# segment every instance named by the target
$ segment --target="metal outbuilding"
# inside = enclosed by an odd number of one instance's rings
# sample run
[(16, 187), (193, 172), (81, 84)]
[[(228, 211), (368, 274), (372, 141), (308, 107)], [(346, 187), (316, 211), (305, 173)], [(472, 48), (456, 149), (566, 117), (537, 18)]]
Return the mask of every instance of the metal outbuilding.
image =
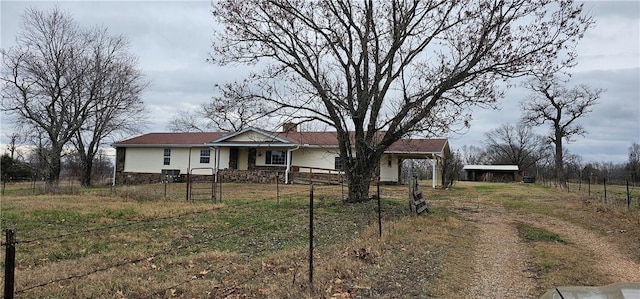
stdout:
[(464, 175), (464, 179), (468, 181), (478, 181), (501, 182), (513, 182), (520, 181), (521, 179), (520, 173), (518, 165), (466, 165), (463, 167)]

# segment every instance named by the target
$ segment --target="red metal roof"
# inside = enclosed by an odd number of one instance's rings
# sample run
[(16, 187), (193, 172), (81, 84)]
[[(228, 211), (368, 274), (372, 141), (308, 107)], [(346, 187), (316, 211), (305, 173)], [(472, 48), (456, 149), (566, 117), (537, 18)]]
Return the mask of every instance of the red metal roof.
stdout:
[[(113, 147), (128, 147), (133, 146), (138, 147), (168, 145), (203, 145), (214, 141), (235, 133), (221, 132), (187, 132), (185, 133), (150, 133), (139, 136), (114, 143)], [(256, 132), (266, 134), (288, 141), (293, 144), (302, 145), (336, 147), (338, 146), (337, 133), (328, 131), (322, 132), (265, 132), (258, 130), (253, 130)], [(447, 139), (401, 139), (390, 146), (386, 152), (409, 153), (438, 153), (444, 151), (447, 144)], [(241, 142), (250, 146), (251, 142)], [(224, 144), (223, 140), (220, 144)]]
[(188, 132), (184, 133), (150, 133), (117, 142), (112, 145), (116, 147), (155, 145), (196, 145), (205, 144), (229, 134), (225, 132)]
[(286, 133), (274, 133), (274, 136), (287, 140), (292, 143), (302, 145), (308, 144), (309, 145), (338, 146), (337, 132), (290, 132)]
[(447, 146), (447, 139), (401, 139), (392, 144), (386, 151), (389, 152), (418, 152), (422, 153), (426, 152), (431, 153), (437, 153), (445, 151), (445, 147)]
[[(389, 152), (431, 152), (433, 153), (442, 152), (447, 144), (447, 139), (402, 139), (392, 144), (387, 150)], [(335, 132), (290, 132), (288, 133), (276, 133), (275, 136), (285, 139), (293, 143), (301, 145), (308, 144), (308, 145), (329, 146), (338, 146), (337, 133)]]

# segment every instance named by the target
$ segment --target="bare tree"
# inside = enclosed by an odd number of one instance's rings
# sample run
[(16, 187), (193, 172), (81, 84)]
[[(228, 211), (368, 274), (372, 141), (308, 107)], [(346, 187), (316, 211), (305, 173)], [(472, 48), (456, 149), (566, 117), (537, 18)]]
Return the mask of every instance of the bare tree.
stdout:
[(246, 85), (233, 89), (224, 90), (224, 93), (220, 96), (213, 97), (210, 101), (201, 105), (195, 112), (185, 111), (178, 113), (170, 120), (169, 129), (173, 131), (186, 132), (213, 130), (219, 130), (227, 132), (237, 132), (249, 126), (260, 127), (264, 127), (265, 123), (262, 118), (269, 114), (257, 98), (247, 97), (242, 93), (246, 90)]
[[(112, 130), (104, 127), (124, 126), (127, 115), (117, 116), (112, 115), (122, 112), (121, 105), (127, 101), (138, 101), (126, 92), (134, 91), (136, 97), (140, 86), (139, 72), (133, 69), (131, 56), (125, 53), (126, 41), (121, 37), (110, 37), (104, 29), (98, 27), (89, 29), (80, 28), (70, 16), (55, 8), (49, 11), (40, 11), (32, 8), (26, 10), (22, 18), (22, 29), (16, 40), (16, 46), (3, 52), (2, 79), (2, 108), (9, 113), (19, 125), (44, 134), (46, 140), (38, 144), (40, 159), (46, 166), (45, 174), (48, 187), (54, 187), (58, 184), (61, 167), (61, 158), (65, 146), (73, 140), (76, 145), (91, 143), (81, 151), (89, 156), (95, 155), (95, 148)], [(125, 86), (129, 91), (122, 90)]]
[(556, 178), (563, 187), (567, 184), (564, 170), (563, 147), (563, 140), (570, 142), (572, 137), (586, 134), (584, 127), (575, 121), (592, 111), (592, 106), (596, 104), (604, 89), (593, 89), (589, 86), (583, 84), (572, 87), (568, 87), (555, 76), (543, 76), (529, 80), (524, 86), (532, 92), (528, 99), (522, 102), (523, 122), (530, 125), (539, 126), (549, 122), (551, 128), (548, 137), (554, 146), (554, 161)]
[(442, 169), (441, 178), (444, 186), (448, 188), (459, 178), (459, 175), (462, 170), (464, 165), (463, 165), (460, 153), (457, 151), (450, 151), (445, 153), (442, 159)]
[(582, 179), (582, 175), (581, 171), (584, 165), (583, 160), (581, 156), (576, 154), (572, 154), (566, 150), (563, 156), (565, 168), (565, 177), (568, 181), (572, 180), (575, 181), (579, 181)]
[(84, 186), (91, 186), (93, 163), (106, 138), (117, 132), (130, 133), (137, 133), (144, 124), (147, 116), (144, 104), (139, 97), (148, 84), (143, 78), (142, 74), (137, 68), (137, 61), (129, 52), (129, 41), (121, 35), (110, 35), (105, 28), (95, 28), (90, 33), (90, 38), (92, 42), (88, 45), (89, 49), (87, 57), (89, 67), (82, 80), (84, 97), (92, 103), (88, 108), (87, 117), (81, 129), (77, 131), (71, 141), (76, 148), (81, 162), (81, 170), (80, 183)]
[(178, 112), (173, 115), (168, 124), (167, 129), (174, 132), (202, 132), (206, 131), (211, 128), (210, 124), (203, 120), (203, 118), (199, 115), (197, 111), (193, 112), (188, 110), (184, 110)]
[(441, 135), (468, 124), (471, 106), (492, 107), (503, 94), (496, 82), (574, 63), (574, 43), (592, 23), (592, 19), (581, 15), (581, 6), (574, 6), (573, 1), (550, 1), (534, 2), (527, 0), (501, 1), (350, 1), (346, 0), (306, 1), (253, 1), (227, 0), (213, 3), (212, 12), (220, 27), (211, 57), (212, 62), (220, 65), (239, 64), (260, 65), (247, 81), (253, 84), (248, 89), (243, 82), (220, 85), (225, 92), (241, 92), (243, 99), (258, 99), (266, 111), (275, 111), (271, 115), (286, 116), (325, 123), (335, 129), (349, 185), (349, 202), (367, 199), (370, 182), (376, 163), (386, 148), (399, 139), (412, 134)]
[(514, 124), (504, 124), (497, 128), (485, 133), (485, 142), (487, 157), (491, 164), (505, 164), (518, 165), (521, 171), (526, 171), (537, 163), (547, 151), (548, 143), (543, 136), (535, 134), (529, 126), (522, 124), (512, 125)]
[(629, 157), (628, 162), (625, 166), (625, 170), (626, 170), (632, 182), (637, 182), (640, 178), (640, 143), (633, 142), (629, 149)]
[(29, 8), (23, 16), (22, 32), (18, 35), (16, 47), (3, 52), (2, 94), (3, 98), (3, 109), (13, 115), (17, 123), (40, 128), (48, 139), (48, 148), (41, 157), (47, 168), (46, 177), (49, 186), (57, 186), (60, 170), (60, 157), (64, 146), (80, 128), (87, 115), (86, 111), (90, 103), (81, 98), (81, 77), (87, 66), (83, 57), (84, 42), (83, 33), (71, 19), (56, 9), (48, 13)]
[(463, 164), (469, 164), (474, 165), (487, 163), (487, 154), (484, 148), (472, 145), (465, 145), (461, 148), (460, 153), (461, 159)]
[(205, 119), (222, 131), (238, 132), (248, 126), (259, 126), (261, 122), (261, 118), (268, 113), (264, 110), (265, 106), (260, 104), (259, 99), (246, 96), (246, 86), (238, 91), (233, 89), (226, 90), (221, 96), (214, 97), (210, 102), (203, 105), (201, 112)]
[(15, 160), (19, 158), (22, 158), (22, 154), (20, 150), (18, 148), (23, 141), (24, 137), (20, 135), (22, 134), (15, 132), (10, 133), (12, 134), (6, 135), (9, 139), (9, 144), (7, 144), (7, 150), (9, 151), (11, 160)]

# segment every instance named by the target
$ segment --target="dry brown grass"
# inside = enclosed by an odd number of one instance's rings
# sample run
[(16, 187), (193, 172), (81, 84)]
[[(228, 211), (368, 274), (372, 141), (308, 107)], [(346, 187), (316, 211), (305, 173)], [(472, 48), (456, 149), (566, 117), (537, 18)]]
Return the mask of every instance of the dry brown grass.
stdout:
[[(151, 297), (226, 298), (355, 298), (457, 297), (469, 285), (470, 266), (468, 259), (474, 249), (475, 224), (458, 215), (488, 205), (500, 205), (517, 215), (542, 215), (558, 218), (597, 232), (610, 240), (626, 254), (640, 260), (636, 237), (640, 234), (638, 211), (603, 206), (578, 196), (539, 186), (518, 184), (459, 183), (451, 190), (423, 190), (433, 209), (429, 215), (410, 216), (407, 211), (407, 186), (382, 186), (383, 208), (383, 236), (379, 239), (375, 203), (341, 204), (342, 191), (339, 186), (315, 186), (315, 234), (313, 291), (308, 284), (308, 185), (282, 185), (278, 204), (274, 185), (224, 184), (222, 203), (203, 201), (188, 202), (184, 200), (185, 184), (170, 184), (165, 198), (163, 184), (120, 187), (114, 192), (106, 189), (85, 190), (78, 195), (4, 196), (1, 203), (3, 227), (16, 227), (18, 240), (34, 242), (18, 244), (17, 295), (24, 298), (146, 298)], [(531, 266), (538, 272), (539, 289), (543, 290), (556, 284), (602, 284), (610, 281), (589, 265), (590, 252), (573, 244), (534, 242), (530, 248)]]

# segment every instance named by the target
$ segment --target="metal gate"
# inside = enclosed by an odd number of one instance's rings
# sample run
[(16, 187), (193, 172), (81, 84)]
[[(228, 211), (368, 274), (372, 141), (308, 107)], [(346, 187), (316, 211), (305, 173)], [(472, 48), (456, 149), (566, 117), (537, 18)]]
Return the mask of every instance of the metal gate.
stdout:
[[(213, 168), (191, 168), (187, 176), (188, 177), (187, 184), (187, 200), (193, 200), (204, 199), (213, 201), (215, 204), (216, 200), (216, 194), (215, 171)], [(204, 172), (204, 174), (193, 174), (194, 169), (200, 172)]]

